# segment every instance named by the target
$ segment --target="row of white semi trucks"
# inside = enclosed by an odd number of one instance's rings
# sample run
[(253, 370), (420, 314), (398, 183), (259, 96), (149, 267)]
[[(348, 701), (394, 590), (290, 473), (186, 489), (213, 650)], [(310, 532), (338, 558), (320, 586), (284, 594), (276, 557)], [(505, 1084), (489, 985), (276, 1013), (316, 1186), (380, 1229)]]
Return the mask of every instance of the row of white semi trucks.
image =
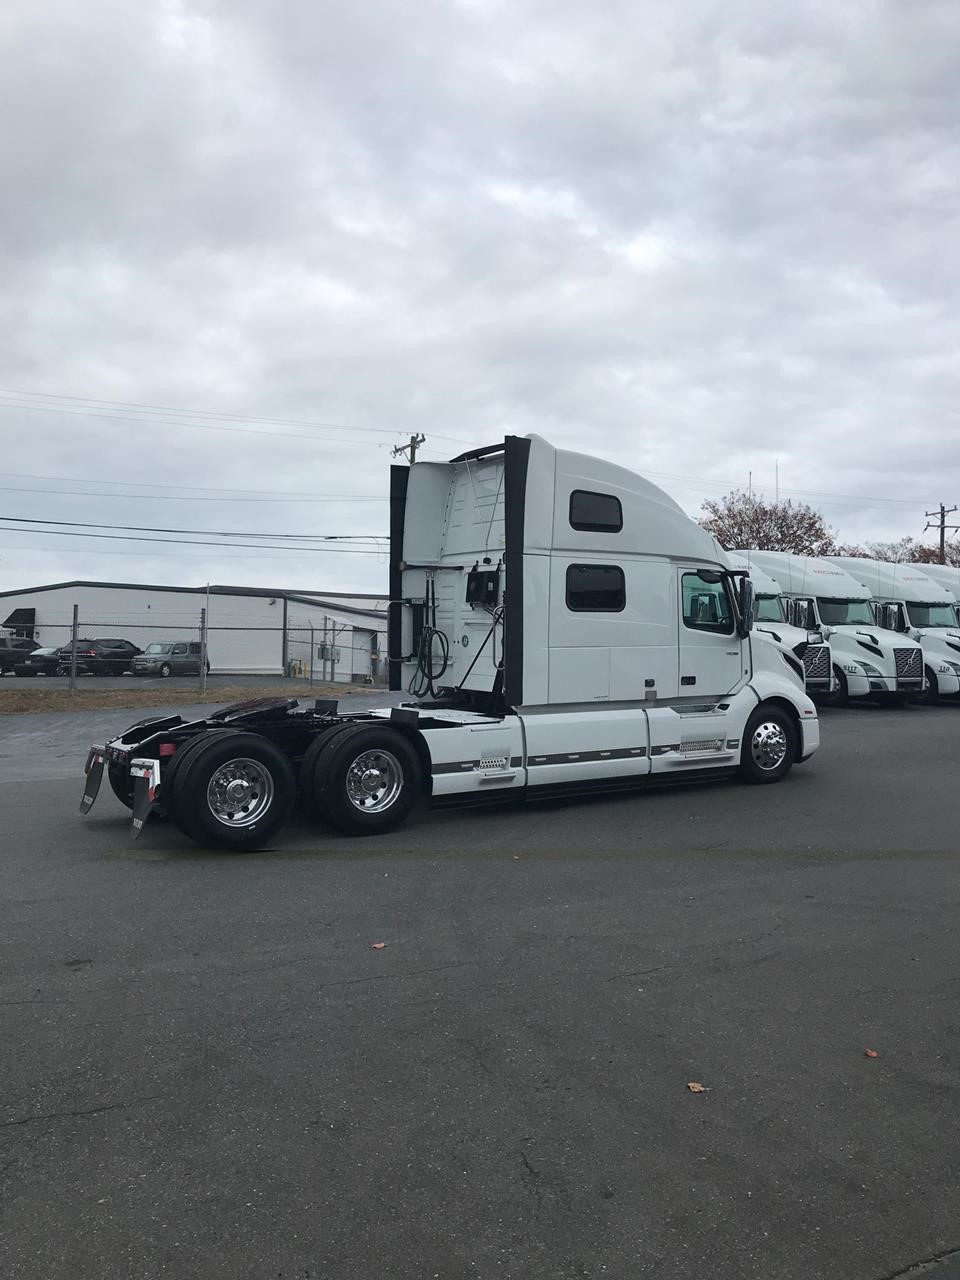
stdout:
[(910, 701), (960, 700), (960, 569), (949, 566), (889, 562), (838, 556), (816, 558), (769, 551), (744, 550), (729, 554), (733, 566), (748, 570), (755, 589), (754, 628), (768, 633), (793, 650), (803, 661), (807, 691), (841, 706), (856, 698), (904, 705)]

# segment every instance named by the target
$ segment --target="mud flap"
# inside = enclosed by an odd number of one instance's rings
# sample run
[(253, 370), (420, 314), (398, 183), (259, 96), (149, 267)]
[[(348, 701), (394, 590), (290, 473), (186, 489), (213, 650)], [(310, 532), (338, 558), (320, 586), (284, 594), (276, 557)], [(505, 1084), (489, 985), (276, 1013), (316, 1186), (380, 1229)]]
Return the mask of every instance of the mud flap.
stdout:
[(156, 798), (160, 780), (159, 760), (133, 760), (130, 769), (131, 777), (134, 781), (134, 788), (132, 812), (132, 839), (138, 839), (143, 827), (153, 808)]
[(98, 795), (102, 780), (105, 763), (105, 754), (103, 748), (90, 748), (85, 766), (86, 781), (80, 805), (80, 814), (85, 814), (90, 811)]

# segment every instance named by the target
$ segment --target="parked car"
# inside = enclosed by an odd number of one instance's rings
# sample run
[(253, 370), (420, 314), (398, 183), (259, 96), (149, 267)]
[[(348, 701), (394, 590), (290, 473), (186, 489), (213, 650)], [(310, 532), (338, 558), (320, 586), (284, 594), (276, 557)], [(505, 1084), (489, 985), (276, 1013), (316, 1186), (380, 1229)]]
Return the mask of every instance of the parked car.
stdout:
[[(92, 646), (86, 649), (82, 657), (78, 654), (78, 663), (82, 664), (82, 671), (96, 675), (121, 675), (131, 670), (133, 660), (143, 652), (139, 647), (127, 640), (110, 638), (99, 638), (94, 641)], [(70, 645), (66, 646), (69, 666)]]
[(30, 639), (13, 635), (0, 635), (0, 676), (15, 670), (17, 664), (26, 656), (40, 647), (36, 642)]
[[(62, 666), (62, 653), (66, 653), (67, 666), (69, 667), (70, 646), (63, 646), (38, 648), (23, 657), (14, 668), (15, 674), (19, 676), (53, 676), (59, 674)], [(92, 645), (93, 641), (77, 639), (78, 654), (82, 647)]]
[[(149, 643), (145, 651), (133, 660), (131, 670), (134, 675), (158, 675), (164, 678), (174, 675), (200, 674), (202, 653), (200, 641), (171, 641)], [(206, 668), (209, 674), (210, 664), (207, 659)]]
[[(120, 639), (78, 639), (76, 646), (78, 674), (103, 675), (120, 675), (129, 670), (134, 658), (141, 653), (140, 649), (128, 641)], [(15, 670), (19, 676), (70, 674), (72, 642), (52, 650), (36, 650), (25, 657)]]

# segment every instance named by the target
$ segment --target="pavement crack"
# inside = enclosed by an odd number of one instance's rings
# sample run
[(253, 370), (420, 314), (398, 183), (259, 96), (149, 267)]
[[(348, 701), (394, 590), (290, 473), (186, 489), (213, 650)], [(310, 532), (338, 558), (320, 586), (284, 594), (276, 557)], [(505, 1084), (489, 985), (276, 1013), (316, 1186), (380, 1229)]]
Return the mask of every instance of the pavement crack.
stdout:
[(149, 1095), (141, 1098), (135, 1098), (127, 1101), (87, 1108), (77, 1108), (64, 1111), (49, 1113), (39, 1113), (13, 1120), (0, 1122), (0, 1129), (25, 1125), (33, 1122), (90, 1116), (113, 1111), (128, 1109), (150, 1102), (161, 1099), (164, 1095)]
[(533, 1194), (536, 1205), (536, 1215), (540, 1216), (543, 1207), (540, 1183), (542, 1174), (529, 1160), (524, 1150), (520, 1148), (518, 1152), (523, 1166), (522, 1178), (528, 1190)]
[(401, 980), (468, 966), (473, 966), (476, 962), (472, 961), (448, 962), (438, 966), (422, 969), (371, 975), (357, 978), (339, 980), (320, 984), (320, 990), (324, 989), (373, 982), (392, 980)]
[(608, 977), (606, 981), (611, 982), (648, 975), (659, 972), (670, 970), (673, 966), (663, 965), (654, 966), (654, 967), (618, 973)]
[(52, 1005), (73, 1004), (73, 1000), (63, 1000), (55, 999), (49, 1000), (26, 999), (20, 1000), (0, 1001), (0, 1007), (10, 1007), (30, 1005)]
[(875, 1280), (921, 1280), (931, 1269), (940, 1263), (960, 1257), (960, 1246), (956, 1245), (917, 1260), (902, 1268), (885, 1273)]
[(469, 1047), (473, 1053), (477, 1064), (489, 1077), (494, 1077), (495, 1073), (485, 1060), (482, 1052), (479, 1046), (475, 1041), (465, 1038), (461, 1038), (461, 1043)]

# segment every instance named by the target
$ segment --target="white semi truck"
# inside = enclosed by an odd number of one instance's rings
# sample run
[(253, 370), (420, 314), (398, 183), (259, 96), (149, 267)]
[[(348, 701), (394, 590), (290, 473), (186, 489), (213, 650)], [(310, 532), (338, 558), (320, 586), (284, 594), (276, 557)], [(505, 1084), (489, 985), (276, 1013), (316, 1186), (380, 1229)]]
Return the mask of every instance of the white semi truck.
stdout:
[(782, 595), (779, 583), (746, 555), (728, 551), (727, 559), (732, 568), (748, 572), (754, 587), (754, 630), (762, 632), (788, 647), (802, 661), (806, 689), (812, 697), (830, 697), (834, 687), (830, 646), (818, 633), (804, 630), (787, 621), (787, 604)]
[(954, 598), (958, 622), (960, 622), (960, 569), (951, 565), (929, 564), (924, 563), (921, 568), (931, 579), (949, 591)]
[(198, 722), (175, 716), (140, 724), (88, 754), (82, 812), (91, 808), (105, 770), (116, 795), (132, 808), (135, 832), (159, 808), (195, 840), (240, 848), (258, 847), (281, 827), (299, 790), (306, 804), (345, 832), (370, 834), (394, 827), (424, 798), (437, 802), (632, 787), (641, 782), (737, 775), (754, 783), (776, 782), (819, 747), (818, 711), (803, 689), (803, 668), (794, 656), (761, 633), (751, 633), (752, 584), (727, 566), (723, 549), (660, 489), (618, 465), (554, 447), (533, 435), (470, 451), (446, 463), (422, 462), (392, 470), (389, 647), (391, 688), (409, 693), (407, 705), (345, 714), (331, 701), (301, 709), (293, 698), (230, 706)]
[(934, 580), (926, 571), (927, 566), (856, 558), (830, 556), (830, 562), (837, 564), (872, 592), (877, 623), (888, 630), (907, 635), (921, 644), (924, 657), (927, 701), (935, 702), (940, 698), (957, 699), (960, 695), (960, 634), (958, 630), (955, 598), (951, 591)]
[(851, 699), (864, 699), (904, 706), (912, 699), (922, 695), (925, 687), (923, 652), (918, 641), (878, 626), (873, 609), (873, 599), (869, 589), (830, 560), (778, 552), (750, 550), (737, 553), (747, 555), (778, 582), (789, 605), (790, 619), (802, 629), (817, 630), (830, 643), (836, 684), (834, 702), (843, 706)]

